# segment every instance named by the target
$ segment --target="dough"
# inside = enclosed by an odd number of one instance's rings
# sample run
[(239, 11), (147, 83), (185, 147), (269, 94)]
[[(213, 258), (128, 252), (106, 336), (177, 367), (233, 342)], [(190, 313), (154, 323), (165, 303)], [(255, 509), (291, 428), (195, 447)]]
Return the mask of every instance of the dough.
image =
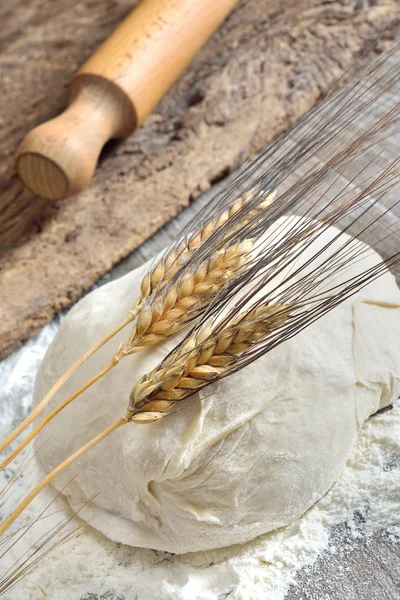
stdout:
[[(206, 388), (196, 395), (188, 408), (154, 424), (124, 426), (91, 450), (57, 479), (55, 485), (60, 490), (77, 474), (64, 492), (74, 510), (97, 494), (79, 514), (92, 525), (113, 540), (132, 545), (180, 553), (210, 549), (247, 541), (259, 535), (292, 522), (323, 496), (340, 475), (363, 423), (371, 414), (393, 401), (400, 389), (400, 293), (392, 275), (387, 273), (299, 334), (239, 372)], [(36, 445), (39, 462), (47, 472), (125, 412), (131, 387), (141, 375), (153, 368), (183, 335), (179, 334), (163, 344), (122, 360), (115, 369), (64, 410), (46, 428), (45, 440)], [(94, 291), (79, 302), (66, 317), (42, 364), (37, 381), (35, 396), (36, 403), (64, 371), (87, 349), (125, 316), (139, 293), (140, 283), (148, 266), (144, 266)], [(52, 408), (108, 363), (118, 345), (128, 336), (126, 330), (111, 341), (67, 383), (51, 404)], [(371, 251), (366, 267), (379, 261), (378, 255)], [(330, 228), (321, 244), (337, 232)]]

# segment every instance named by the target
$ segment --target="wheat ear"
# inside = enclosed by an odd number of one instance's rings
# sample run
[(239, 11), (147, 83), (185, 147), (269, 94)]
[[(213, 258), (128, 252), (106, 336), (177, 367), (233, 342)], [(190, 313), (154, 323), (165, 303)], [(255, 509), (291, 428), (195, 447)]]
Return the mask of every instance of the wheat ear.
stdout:
[[(249, 258), (253, 247), (253, 240), (247, 240), (229, 245), (216, 251), (193, 271), (187, 269), (180, 278), (179, 272), (200, 246), (234, 217), (254, 198), (255, 191), (251, 190), (246, 194), (237, 200), (214, 220), (209, 221), (203, 228), (165, 254), (143, 279), (141, 287), (141, 297), (123, 321), (96, 344), (62, 376), (28, 416), (4, 441), (0, 447), (1, 452), (23, 432), (44, 409), (69, 377), (101, 347), (132, 321), (136, 322), (126, 344), (121, 344), (111, 361), (103, 369), (50, 412), (0, 465), (0, 470), (4, 469), (38, 434), (59, 412), (118, 364), (123, 357), (145, 347), (159, 342), (174, 334), (200, 314), (207, 306), (213, 297), (218, 294), (226, 283), (238, 274)], [(227, 227), (223, 238), (227, 238), (244, 223), (248, 222), (273, 202), (276, 194), (272, 193), (248, 212), (242, 221), (231, 228)], [(175, 274), (177, 279), (164, 294), (163, 289)], [(152, 302), (145, 302), (152, 295)]]
[(208, 324), (193, 333), (155, 369), (140, 380), (132, 390), (126, 419), (136, 423), (149, 423), (164, 417), (176, 404), (215, 380), (229, 374), (239, 357), (248, 351), (254, 344), (258, 343), (275, 329), (282, 327), (290, 315), (290, 306), (265, 305), (259, 306), (247, 313), (235, 317), (227, 327), (215, 334), (213, 324)]

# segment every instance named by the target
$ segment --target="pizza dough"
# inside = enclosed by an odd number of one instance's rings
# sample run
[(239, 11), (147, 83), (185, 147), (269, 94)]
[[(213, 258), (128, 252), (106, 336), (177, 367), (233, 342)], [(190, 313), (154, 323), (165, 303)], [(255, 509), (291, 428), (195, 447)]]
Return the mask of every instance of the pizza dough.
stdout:
[[(340, 475), (362, 424), (373, 413), (392, 402), (400, 390), (400, 292), (392, 275), (387, 273), (299, 334), (239, 372), (206, 388), (194, 397), (189, 407), (157, 423), (146, 425), (129, 424), (116, 431), (56, 479), (55, 486), (60, 490), (76, 475), (64, 492), (73, 508), (78, 509), (89, 499), (80, 515), (112, 540), (127, 544), (179, 553), (216, 548), (247, 541), (259, 535), (294, 521), (325, 494)], [(38, 461), (47, 472), (124, 413), (132, 386), (140, 376), (154, 367), (183, 335), (179, 334), (165, 343), (124, 359), (106, 376), (65, 409), (47, 426), (45, 435), (37, 445)], [(65, 319), (41, 366), (36, 385), (35, 402), (39, 400), (61, 374), (86, 350), (124, 317), (139, 294), (141, 280), (147, 269), (146, 265), (94, 291), (76, 305)], [(114, 338), (74, 375), (52, 402), (47, 412), (108, 363), (117, 347), (127, 336), (127, 329)], [(380, 258), (371, 250), (366, 267), (375, 264)], [(322, 242), (336, 233), (330, 229)]]

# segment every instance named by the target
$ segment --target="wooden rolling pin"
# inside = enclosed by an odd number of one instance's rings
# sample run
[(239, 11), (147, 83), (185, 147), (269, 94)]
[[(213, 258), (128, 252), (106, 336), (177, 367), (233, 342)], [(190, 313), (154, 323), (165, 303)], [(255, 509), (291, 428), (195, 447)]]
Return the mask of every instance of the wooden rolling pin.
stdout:
[(18, 150), (16, 164), (18, 175), (28, 188), (40, 197), (50, 200), (58, 200), (76, 193), (83, 189), (91, 180), (102, 148), (110, 138), (126, 138), (138, 127), (194, 56), (232, 9), (238, 0), (143, 0), (74, 76), (70, 85), (69, 107), (59, 116), (37, 127), (27, 134)]

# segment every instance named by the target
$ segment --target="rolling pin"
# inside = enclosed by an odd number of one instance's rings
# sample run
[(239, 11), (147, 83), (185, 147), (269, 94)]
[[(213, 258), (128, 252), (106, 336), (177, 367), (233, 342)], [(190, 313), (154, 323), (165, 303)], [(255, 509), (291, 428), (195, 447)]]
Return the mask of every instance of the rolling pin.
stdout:
[(140, 125), (194, 56), (232, 9), (238, 0), (143, 0), (78, 71), (70, 83), (69, 105), (62, 114), (30, 131), (23, 140), (17, 152), (16, 167), (19, 177), (32, 192), (46, 200), (58, 200), (74, 194), (83, 189), (91, 180), (102, 148), (109, 139), (127, 137)]

